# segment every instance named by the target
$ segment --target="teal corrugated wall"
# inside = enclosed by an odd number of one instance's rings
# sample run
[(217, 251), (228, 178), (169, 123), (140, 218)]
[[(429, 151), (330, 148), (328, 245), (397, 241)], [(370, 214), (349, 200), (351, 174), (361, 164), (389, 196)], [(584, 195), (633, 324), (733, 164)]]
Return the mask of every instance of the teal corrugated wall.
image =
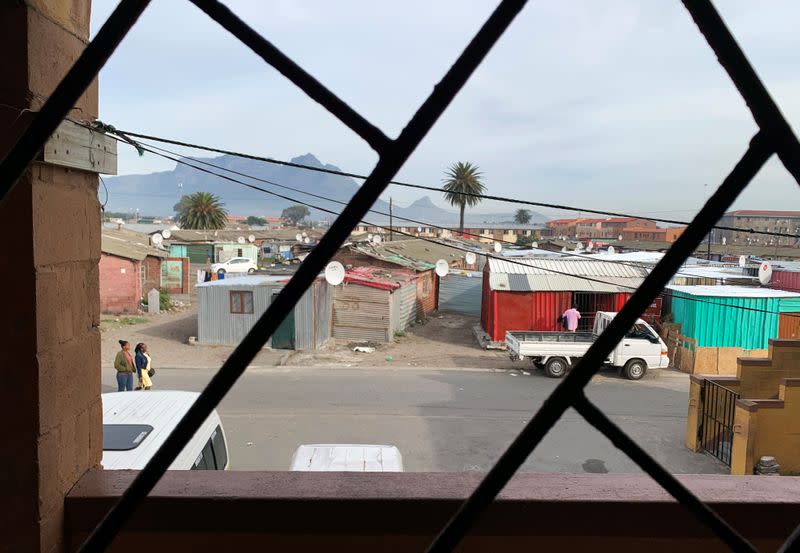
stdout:
[[(746, 349), (767, 349), (769, 338), (777, 338), (778, 332), (779, 312), (791, 311), (796, 308), (800, 308), (800, 299), (788, 298), (756, 298), (691, 296), (681, 292), (673, 291), (672, 306), (674, 321), (681, 324), (681, 334), (696, 340), (698, 347), (740, 347)], [(736, 306), (751, 308), (741, 309)]]
[(169, 246), (170, 257), (187, 257), (187, 248), (185, 244), (173, 244)]
[(779, 310), (782, 313), (791, 312), (793, 313), (800, 312), (800, 297), (793, 297), (789, 298), (781, 298)]

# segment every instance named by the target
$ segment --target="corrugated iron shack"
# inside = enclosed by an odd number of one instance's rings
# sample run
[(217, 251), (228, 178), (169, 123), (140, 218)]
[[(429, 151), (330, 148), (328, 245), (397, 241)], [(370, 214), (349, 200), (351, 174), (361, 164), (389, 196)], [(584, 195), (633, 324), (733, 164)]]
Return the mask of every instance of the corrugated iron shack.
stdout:
[(439, 280), (435, 273), (435, 264), (440, 259), (447, 261), (449, 266), (455, 268), (465, 268), (465, 252), (455, 248), (418, 239), (383, 242), (379, 244), (367, 243), (352, 244), (340, 250), (334, 258), (345, 265), (355, 268), (364, 266), (383, 267), (391, 270), (404, 269), (416, 273), (417, 301), (422, 316), (427, 316), (438, 309), (439, 298)]
[(578, 330), (591, 330), (596, 311), (618, 311), (647, 275), (647, 269), (643, 267), (585, 259), (517, 259), (513, 262), (490, 258), (484, 269), (481, 314), (481, 325), (494, 341), (504, 341), (506, 331), (529, 330), (552, 331), (560, 330), (559, 316), (574, 304), (582, 314)]
[(789, 323), (794, 321), (793, 315), (800, 311), (800, 293), (756, 287), (730, 286), (682, 286), (672, 285), (667, 287), (670, 293), (668, 303), (675, 322), (681, 324), (681, 334), (692, 340), (697, 348), (741, 348), (747, 350), (767, 349), (769, 339), (779, 337), (779, 328), (782, 316), (786, 316), (787, 332), (791, 331)]
[[(287, 276), (257, 275), (248, 275), (197, 284), (198, 298), (198, 342), (208, 344), (237, 345), (249, 331), (289, 280)], [(333, 294), (332, 287), (323, 279), (317, 279), (307, 290), (293, 310), (284, 320), (268, 342), (268, 346), (277, 349), (313, 350), (322, 347), (331, 337)]]
[(356, 267), (347, 269), (343, 285), (335, 287), (333, 313), (333, 335), (335, 339), (356, 341), (390, 342), (397, 332), (403, 331), (409, 324), (417, 319), (419, 310), (416, 294), (418, 277), (410, 271), (393, 270), (377, 267)]

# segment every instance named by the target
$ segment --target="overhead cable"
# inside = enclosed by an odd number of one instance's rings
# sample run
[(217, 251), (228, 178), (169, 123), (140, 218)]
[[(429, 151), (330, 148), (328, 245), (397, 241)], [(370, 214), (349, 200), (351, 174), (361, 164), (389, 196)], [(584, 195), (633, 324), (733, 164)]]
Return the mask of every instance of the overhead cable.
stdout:
[[(688, 221), (665, 218), (660, 218), (582, 207), (551, 203), (539, 202), (486, 194), (446, 191), (441, 188), (393, 180), (389, 184), (439, 193), (449, 193), (474, 197), (484, 200), (493, 200), (508, 203), (543, 208), (547, 208), (609, 216), (647, 220), (667, 224), (688, 225)], [(262, 162), (364, 180), (368, 176), (360, 174), (299, 163), (286, 161), (192, 143), (129, 131), (118, 131), (126, 136), (166, 143), (200, 150), (254, 160)], [(778, 237), (800, 238), (800, 234), (795, 234), (719, 225), (713, 225), (714, 229)]]

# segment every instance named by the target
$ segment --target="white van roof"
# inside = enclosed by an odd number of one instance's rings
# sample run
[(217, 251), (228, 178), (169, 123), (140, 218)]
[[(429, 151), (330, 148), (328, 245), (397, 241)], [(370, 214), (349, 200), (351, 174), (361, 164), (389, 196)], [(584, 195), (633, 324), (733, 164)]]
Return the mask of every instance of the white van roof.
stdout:
[[(102, 394), (104, 435), (110, 429), (105, 425), (147, 425), (153, 430), (146, 429), (133, 438), (130, 449), (122, 450), (105, 450), (105, 444), (101, 463), (104, 469), (142, 469), (163, 443), (200, 394), (193, 391), (154, 391), (118, 392)], [(216, 411), (208, 418), (170, 467), (170, 471), (190, 468), (202, 446), (217, 426), (222, 426)], [(201, 441), (198, 450), (196, 442)]]
[(356, 472), (403, 472), (402, 456), (396, 446), (388, 445), (347, 444), (310, 444), (299, 446), (292, 458), (291, 471), (333, 471)]

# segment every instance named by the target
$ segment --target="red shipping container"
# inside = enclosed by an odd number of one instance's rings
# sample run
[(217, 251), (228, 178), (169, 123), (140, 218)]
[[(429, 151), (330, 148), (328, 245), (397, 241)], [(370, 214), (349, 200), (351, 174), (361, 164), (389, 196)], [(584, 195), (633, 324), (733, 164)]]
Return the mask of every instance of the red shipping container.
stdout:
[(800, 272), (792, 271), (774, 270), (770, 281), (768, 285), (771, 288), (794, 292), (800, 292)]

